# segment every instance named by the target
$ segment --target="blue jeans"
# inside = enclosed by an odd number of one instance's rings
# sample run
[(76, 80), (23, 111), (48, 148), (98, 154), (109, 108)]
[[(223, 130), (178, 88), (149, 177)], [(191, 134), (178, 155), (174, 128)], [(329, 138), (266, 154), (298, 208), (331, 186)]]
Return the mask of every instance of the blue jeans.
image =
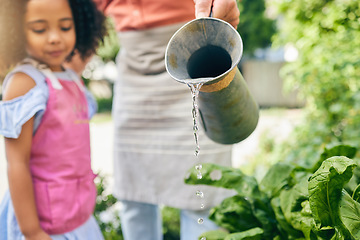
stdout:
[[(163, 240), (162, 227), (162, 219), (160, 210), (158, 205), (128, 201), (122, 201), (123, 206), (120, 215), (123, 235), (125, 240)], [(219, 228), (215, 223), (208, 219), (209, 210), (199, 211), (181, 210), (180, 217), (180, 240), (197, 240), (201, 234), (207, 231), (214, 230)], [(199, 217), (204, 219), (203, 225), (198, 223)]]

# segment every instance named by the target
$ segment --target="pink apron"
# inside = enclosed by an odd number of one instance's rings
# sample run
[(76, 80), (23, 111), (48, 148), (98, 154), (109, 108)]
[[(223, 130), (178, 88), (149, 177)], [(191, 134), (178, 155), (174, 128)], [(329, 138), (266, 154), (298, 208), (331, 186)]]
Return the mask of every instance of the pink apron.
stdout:
[(49, 97), (46, 109), (41, 122), (33, 138), (30, 164), (33, 180), (36, 204), (41, 226), (48, 234), (62, 234), (73, 230), (86, 222), (93, 212), (96, 199), (96, 187), (93, 181), (95, 176), (91, 169), (89, 124), (88, 109), (86, 98), (82, 86), (80, 82), (54, 79), (55, 76), (48, 71), (46, 80), (49, 88)]

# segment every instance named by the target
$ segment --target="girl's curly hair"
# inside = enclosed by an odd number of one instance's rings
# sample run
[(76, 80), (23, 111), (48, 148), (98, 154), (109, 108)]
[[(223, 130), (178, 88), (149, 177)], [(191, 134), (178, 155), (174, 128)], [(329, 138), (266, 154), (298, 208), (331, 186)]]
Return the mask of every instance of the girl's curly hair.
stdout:
[[(24, 31), (24, 17), (26, 10), (26, 5), (29, 0), (0, 0), (0, 73), (7, 70), (26, 57), (25, 45), (26, 43)], [(76, 41), (75, 48), (82, 58), (84, 59), (95, 53), (97, 48), (107, 33), (106, 20), (105, 16), (98, 10), (92, 0), (68, 0), (74, 20), (76, 35)]]
[(98, 10), (92, 0), (68, 0), (71, 8), (75, 24), (76, 34), (77, 38), (76, 39), (75, 49), (79, 52), (80, 56), (84, 59), (92, 55), (96, 50), (100, 42), (103, 42), (103, 38), (107, 33), (106, 23), (106, 19), (104, 15)]

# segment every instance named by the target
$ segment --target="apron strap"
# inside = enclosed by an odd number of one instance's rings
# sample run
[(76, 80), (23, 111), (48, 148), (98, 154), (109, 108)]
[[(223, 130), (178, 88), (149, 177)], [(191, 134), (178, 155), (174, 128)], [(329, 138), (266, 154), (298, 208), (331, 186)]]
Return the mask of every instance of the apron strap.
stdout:
[(62, 85), (61, 84), (54, 74), (52, 72), (47, 65), (39, 63), (39, 62), (31, 58), (28, 57), (21, 61), (22, 64), (29, 64), (33, 66), (39, 70), (41, 72), (49, 79), (51, 83), (53, 88), (56, 89), (60, 90), (62, 89)]
[[(31, 58), (26, 58), (21, 62), (24, 64), (30, 64), (35, 67), (41, 72), (50, 80), (51, 84), (54, 89), (60, 90), (63, 88), (60, 82), (53, 72), (51, 70), (46, 64), (42, 64), (35, 60)], [(66, 72), (73, 81), (74, 81), (81, 91), (85, 92), (85, 88), (81, 82), (79, 78), (73, 71), (69, 70), (65, 70)]]
[(81, 82), (79, 77), (76, 73), (69, 69), (67, 69), (66, 72), (77, 85), (81, 91), (85, 92), (85, 88), (83, 84)]
[(50, 81), (52, 85), (53, 88), (59, 90), (61, 90), (63, 88), (61, 84), (57, 78), (49, 68), (45, 68), (47, 69), (39, 69)]

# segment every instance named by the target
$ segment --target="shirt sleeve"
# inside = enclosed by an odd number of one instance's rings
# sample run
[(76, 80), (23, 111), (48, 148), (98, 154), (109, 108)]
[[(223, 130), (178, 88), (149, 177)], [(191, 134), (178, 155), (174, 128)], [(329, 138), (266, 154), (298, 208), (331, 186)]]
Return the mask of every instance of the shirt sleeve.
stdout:
[(0, 134), (8, 138), (18, 138), (20, 134), (23, 125), (31, 118), (36, 114), (40, 112), (43, 112), (46, 108), (47, 97), (39, 86), (36, 86), (24, 95), (13, 99), (8, 101), (0, 101)]
[(96, 113), (98, 109), (97, 101), (96, 100), (92, 93), (86, 88), (85, 89), (85, 95), (87, 100), (88, 106), (88, 111), (89, 119), (91, 119)]

